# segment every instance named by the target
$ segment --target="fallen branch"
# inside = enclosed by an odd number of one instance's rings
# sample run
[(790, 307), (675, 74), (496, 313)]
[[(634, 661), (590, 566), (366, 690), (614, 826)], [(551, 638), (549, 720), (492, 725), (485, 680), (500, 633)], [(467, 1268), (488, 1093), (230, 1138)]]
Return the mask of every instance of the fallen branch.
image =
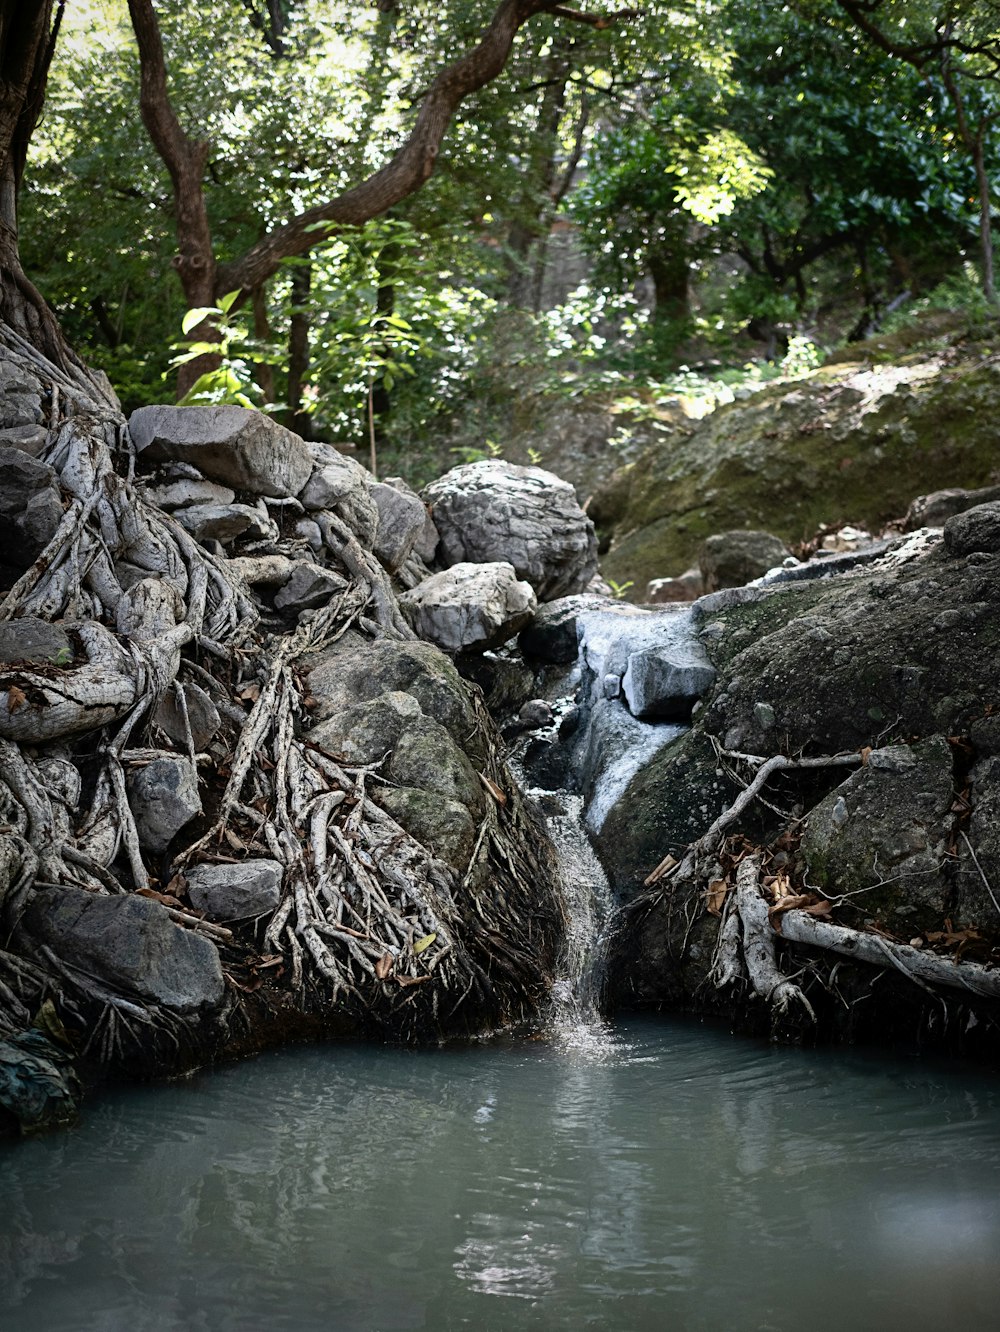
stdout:
[[(724, 833), (758, 795), (773, 774), (780, 771), (817, 769), (838, 766), (854, 766), (863, 763), (863, 756), (859, 753), (793, 759), (779, 754), (765, 760), (753, 780), (698, 840), (690, 846), (684, 858), (679, 862), (672, 856), (666, 856), (644, 881), (644, 886), (651, 887), (668, 875), (674, 875), (679, 879), (694, 877), (699, 862), (704, 856), (713, 855), (718, 851)], [(753, 757), (737, 754), (730, 754), (723, 749), (722, 754), (728, 757), (741, 758)]]
[(737, 904), (742, 925), (743, 955), (749, 977), (755, 991), (780, 1017), (789, 1014), (795, 1005), (801, 1006), (814, 1024), (816, 1019), (814, 1010), (800, 987), (785, 977), (778, 966), (774, 932), (770, 923), (767, 904), (759, 892), (760, 858), (748, 855), (740, 864), (737, 871), (736, 888)]
[(833, 952), (876, 966), (884, 967), (888, 963), (917, 984), (939, 986), (966, 991), (983, 997), (1000, 998), (1000, 971), (970, 962), (955, 962), (939, 955), (885, 939), (879, 935), (859, 931), (816, 918), (794, 909), (782, 917), (782, 938)]

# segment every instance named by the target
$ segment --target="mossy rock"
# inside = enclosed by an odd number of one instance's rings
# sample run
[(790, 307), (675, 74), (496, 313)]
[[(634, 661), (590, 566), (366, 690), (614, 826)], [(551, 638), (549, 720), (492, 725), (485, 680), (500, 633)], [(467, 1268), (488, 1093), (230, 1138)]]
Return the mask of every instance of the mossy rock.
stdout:
[(651, 578), (675, 575), (694, 564), (704, 538), (720, 531), (757, 528), (771, 532), (792, 544), (808, 539), (824, 524), (851, 522), (875, 531), (903, 515), (915, 495), (953, 486), (980, 488), (997, 478), (995, 422), (1000, 414), (1000, 354), (973, 345), (910, 358), (906, 364), (827, 366), (802, 379), (768, 387), (748, 399), (721, 408), (690, 430), (676, 429), (667, 441), (615, 475), (606, 490), (596, 495), (590, 511), (609, 549), (602, 559), (602, 574), (621, 583), (632, 579), (638, 599)]

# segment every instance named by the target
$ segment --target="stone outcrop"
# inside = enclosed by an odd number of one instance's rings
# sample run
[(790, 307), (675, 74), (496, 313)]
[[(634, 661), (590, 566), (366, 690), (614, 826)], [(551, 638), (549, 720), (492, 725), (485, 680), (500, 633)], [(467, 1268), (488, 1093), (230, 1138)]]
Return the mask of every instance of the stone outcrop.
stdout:
[(514, 567), (517, 577), (530, 583), (541, 602), (586, 590), (597, 571), (597, 545), (592, 523), (577, 502), (574, 487), (537, 467), (521, 467), (494, 459), (456, 467), (422, 492), (440, 536), (437, 559), (440, 564), (507, 562)]
[(530, 583), (519, 581), (510, 563), (497, 562), (477, 564), (460, 563), (424, 579), (412, 590), (401, 595), (400, 605), (419, 636), (452, 654), (498, 647), (517, 635), (530, 621), (537, 603)]
[(262, 413), (237, 406), (174, 407), (156, 406), (139, 408), (129, 419), (129, 429), (137, 451), (145, 461), (161, 462), (177, 460), (193, 464), (206, 479), (255, 495), (294, 496), (309, 482), (314, 464), (302, 439)]
[(50, 947), (70, 965), (102, 977), (128, 993), (182, 1014), (216, 1008), (223, 999), (224, 983), (218, 951), (212, 942), (173, 923), (161, 904), (139, 896), (101, 896), (68, 886), (37, 892), (27, 910), (23, 927)]
[(715, 534), (706, 539), (699, 554), (699, 566), (704, 592), (709, 594), (722, 588), (743, 586), (782, 564), (791, 554), (786, 545), (778, 538), (767, 532), (738, 530)]
[[(956, 337), (952, 346), (908, 354), (903, 364), (880, 364), (885, 355), (873, 344), (853, 344), (846, 352), (854, 361), (829, 365), (796, 382), (777, 383), (680, 426), (597, 490), (588, 509), (602, 537), (604, 575), (643, 590), (649, 580), (675, 576), (692, 564), (705, 538), (726, 530), (755, 528), (769, 531), (787, 543), (801, 542), (826, 525), (850, 522), (876, 533), (906, 513), (915, 491), (988, 487), (997, 483), (994, 422), (1000, 409), (1000, 357), (994, 345)], [(949, 513), (927, 511), (910, 519), (914, 527), (942, 522)]]

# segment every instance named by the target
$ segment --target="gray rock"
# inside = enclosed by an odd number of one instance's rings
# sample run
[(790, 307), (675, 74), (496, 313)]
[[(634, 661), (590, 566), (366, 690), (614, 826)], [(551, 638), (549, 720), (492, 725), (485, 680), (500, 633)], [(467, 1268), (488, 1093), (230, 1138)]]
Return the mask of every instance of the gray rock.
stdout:
[(131, 771), (127, 781), (129, 801), (136, 824), (141, 846), (151, 852), (163, 851), (182, 828), (201, 812), (202, 807), (198, 792), (197, 775), (187, 759), (165, 752), (162, 757)]
[(214, 504), (195, 504), (176, 510), (175, 517), (199, 542), (214, 540), (227, 544), (242, 535), (261, 538), (269, 534), (262, 523), (260, 514), (252, 507), (241, 504), (218, 505)]
[(705, 589), (700, 570), (693, 568), (673, 578), (663, 578), (651, 580), (647, 585), (646, 602), (653, 604), (694, 601), (704, 593)]
[(182, 683), (175, 681), (156, 709), (153, 719), (156, 725), (178, 746), (186, 746), (187, 741), (183, 710), (178, 695), (182, 691), (193, 742), (196, 752), (202, 752), (217, 733), (221, 725), (221, 718), (217, 708), (207, 693), (196, 683)]
[(150, 487), (146, 492), (147, 498), (154, 504), (164, 509), (173, 510), (193, 505), (232, 505), (235, 500), (235, 492), (228, 487), (204, 480), (181, 479), (167, 484)]
[(730, 531), (711, 536), (704, 542), (699, 557), (699, 565), (705, 590), (708, 594), (724, 588), (741, 587), (781, 564), (791, 553), (779, 538), (763, 531)]
[(534, 661), (552, 664), (569, 664), (577, 660), (579, 649), (580, 626), (584, 618), (598, 612), (605, 614), (612, 623), (619, 624), (626, 618), (644, 617), (645, 612), (629, 604), (610, 597), (582, 594), (555, 600), (539, 607), (531, 623), (520, 633), (518, 645), (524, 656)]
[(0, 447), (11, 447), (16, 448), (34, 457), (38, 457), (45, 448), (48, 440), (48, 430), (42, 425), (33, 425), (29, 424), (0, 430)]
[(1000, 553), (1000, 500), (978, 505), (949, 519), (944, 526), (944, 542), (949, 551), (956, 556), (968, 555), (974, 552)]
[(807, 868), (807, 880), (831, 895), (861, 891), (857, 903), (866, 917), (877, 917), (892, 925), (894, 917), (904, 917), (917, 928), (940, 927), (948, 900), (949, 887), (945, 869), (947, 849), (952, 827), (953, 763), (950, 748), (943, 737), (934, 737), (915, 746), (898, 745), (872, 752), (867, 765), (859, 769), (809, 812), (801, 849)]
[(294, 523), (293, 532), (294, 536), (308, 544), (315, 554), (320, 554), (324, 547), (323, 535), (319, 525), (311, 518), (301, 518)]
[(240, 491), (269, 496), (295, 496), (305, 486), (313, 470), (313, 463), (301, 438), (262, 413), (237, 406), (174, 407), (154, 406), (137, 409), (130, 418), (129, 427), (137, 452), (147, 461), (179, 460), (194, 465), (205, 477)]
[(970, 491), (959, 488), (948, 488), (917, 497), (912, 501), (906, 514), (904, 526), (907, 531), (928, 527), (941, 527), (952, 517), (984, 503), (1000, 500), (1000, 485)]
[[(956, 900), (952, 915), (953, 923), (960, 928), (969, 926), (993, 933), (1000, 924), (1000, 760), (995, 753), (973, 765), (970, 775), (972, 810), (967, 829), (968, 842), (960, 836), (957, 843), (958, 859), (955, 876)], [(1000, 723), (1000, 718), (985, 719)]]
[(4, 479), (0, 488), (0, 558), (18, 568), (26, 568), (49, 542), (63, 514), (55, 471), (17, 447), (0, 446), (0, 475)]
[(374, 793), (378, 803), (409, 833), (442, 860), (460, 872), (465, 871), (475, 845), (477, 828), (467, 808), (460, 802), (415, 787), (398, 786), (381, 788)]
[(355, 461), (343, 455), (330, 445), (313, 443), (307, 445), (313, 465), (311, 475), (298, 497), (306, 510), (319, 513), (327, 509), (336, 514), (355, 534), (363, 546), (370, 548), (374, 540), (378, 524), (378, 510), (368, 488), (371, 478), (369, 473)]
[(25, 557), (33, 560), (41, 553), (53, 538), (63, 517), (64, 510), (57, 491), (53, 488), (41, 492), (30, 499), (24, 509), (15, 519), (15, 524), (23, 539)]
[(398, 572), (424, 533), (428, 516), (426, 508), (418, 496), (388, 483), (370, 482), (369, 490), (378, 510), (378, 522), (373, 552), (390, 573)]
[(647, 649), (630, 655), (622, 686), (630, 711), (638, 718), (657, 717), (670, 720), (682, 720), (690, 717), (693, 706), (714, 684), (716, 673), (702, 647), (694, 640), (673, 646)]
[(401, 477), (386, 477), (384, 484), (416, 500), (421, 504), (424, 516), (423, 528), (413, 547), (413, 553), (427, 566), (433, 563), (439, 542), (439, 534), (428, 509), (417, 493)]
[(234, 864), (200, 864), (186, 871), (188, 897), (195, 907), (217, 921), (232, 921), (254, 918), (274, 910), (280, 902), (283, 870), (279, 862), (269, 859), (251, 859)]
[(19, 661), (67, 665), (72, 659), (73, 653), (69, 638), (61, 627), (34, 617), (24, 617), (19, 619), (0, 622), (0, 662), (9, 663)]
[(578, 504), (572, 486), (538, 467), (521, 467), (497, 460), (486, 460), (453, 469), (422, 492), (441, 538), (436, 559), (447, 567), (460, 563), (506, 562), (512, 565), (518, 578), (529, 581), (542, 602), (585, 590), (597, 570), (597, 546), (593, 524)]
[(274, 601), (276, 609), (296, 613), (326, 605), (334, 595), (344, 590), (348, 583), (342, 576), (328, 569), (308, 561), (296, 562), (295, 568), (287, 582), (276, 595)]
[(529, 583), (518, 580), (510, 563), (495, 562), (478, 564), (460, 563), (429, 577), (399, 598), (400, 605), (420, 637), (451, 653), (494, 648), (509, 640), (528, 624), (536, 607), (535, 595)]
[(134, 895), (104, 896), (66, 885), (37, 893), (25, 912), (24, 923), (31, 934), (45, 942), (68, 963), (114, 986), (184, 1014), (218, 1006), (224, 996), (224, 981), (218, 951), (204, 936), (174, 924), (158, 901)]

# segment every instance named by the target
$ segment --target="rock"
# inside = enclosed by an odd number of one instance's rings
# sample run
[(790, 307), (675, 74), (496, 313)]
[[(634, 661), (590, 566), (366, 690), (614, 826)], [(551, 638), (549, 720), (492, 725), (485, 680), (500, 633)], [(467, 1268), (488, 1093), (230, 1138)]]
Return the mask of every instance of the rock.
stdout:
[(73, 651), (69, 638), (61, 627), (34, 617), (27, 616), (19, 619), (0, 622), (0, 663), (26, 662), (67, 665), (72, 661)]
[(536, 690), (535, 673), (516, 652), (505, 649), (498, 652), (473, 653), (457, 657), (455, 664), (463, 679), (472, 682), (482, 690), (486, 707), (495, 720), (507, 718), (521, 706)]
[(368, 488), (371, 478), (369, 473), (355, 461), (342, 455), (330, 445), (313, 443), (307, 446), (314, 467), (309, 478), (299, 495), (300, 501), (307, 510), (315, 512), (329, 510), (337, 514), (355, 534), (363, 546), (370, 548), (375, 538), (378, 524), (378, 510)]
[(299, 561), (289, 579), (275, 596), (274, 603), (276, 609), (296, 613), (326, 605), (332, 597), (347, 588), (347, 582), (342, 576), (329, 569), (307, 561)]
[(597, 571), (597, 545), (593, 525), (578, 504), (572, 486), (538, 467), (520, 467), (496, 459), (459, 466), (428, 486), (423, 493), (440, 536), (437, 558), (441, 564), (509, 562), (519, 578), (529, 582), (541, 602), (584, 590)]
[(262, 523), (261, 516), (255, 509), (243, 504), (193, 504), (175, 511), (175, 518), (201, 543), (214, 539), (225, 545), (243, 534), (261, 539), (271, 534)]
[(187, 747), (187, 736), (179, 693), (183, 696), (195, 751), (202, 753), (221, 727), (221, 718), (217, 708), (207, 693), (196, 683), (182, 684), (175, 680), (155, 711), (153, 721), (178, 746)]
[(295, 496), (306, 486), (314, 466), (302, 439), (262, 413), (238, 406), (150, 406), (134, 411), (128, 424), (136, 450), (144, 461), (158, 462), (176, 460), (192, 463), (207, 478), (240, 491), (272, 496)]
[(457, 741), (467, 746), (476, 731), (476, 713), (454, 663), (432, 644), (417, 641), (403, 642), (386, 639), (371, 641), (349, 634), (329, 648), (309, 659), (309, 688), (314, 700), (313, 715), (318, 722), (339, 716), (350, 705), (398, 692), (412, 697), (421, 712), (442, 724)]
[[(972, 809), (966, 832), (968, 843), (963, 836), (957, 841), (958, 861), (955, 876), (956, 899), (951, 919), (957, 928), (971, 927), (991, 931), (1000, 926), (1000, 757), (1000, 735), (994, 728), (994, 752), (974, 765), (969, 773)], [(983, 719), (1000, 724), (1000, 717)]]
[(763, 531), (729, 531), (711, 536), (705, 541), (699, 556), (700, 570), (706, 594), (725, 588), (744, 586), (781, 564), (791, 554), (781, 539)]
[(48, 430), (42, 425), (35, 425), (29, 424), (0, 430), (0, 447), (11, 447), (16, 448), (36, 458), (44, 451), (48, 440)]
[(17, 447), (1, 446), (0, 451), (0, 475), (4, 479), (0, 491), (0, 559), (19, 569), (27, 568), (50, 541), (63, 515), (55, 471)]
[(867, 531), (878, 532), (905, 513), (914, 493), (959, 485), (971, 488), (992, 485), (997, 464), (994, 422), (1000, 412), (1000, 350), (974, 339), (949, 351), (948, 374), (942, 374), (939, 346), (906, 356), (904, 363), (884, 365), (885, 354), (870, 344), (853, 344), (849, 350), (855, 364), (824, 367), (798, 383), (798, 402), (788, 403), (789, 385), (773, 384), (743, 401), (728, 404), (671, 435), (668, 445), (658, 440), (596, 492), (587, 508), (602, 536), (602, 570), (605, 576), (644, 589), (647, 580), (691, 564), (706, 536), (731, 529), (754, 528), (771, 531), (786, 542), (798, 541), (842, 514)]
[(978, 552), (1000, 553), (1000, 500), (978, 505), (949, 519), (944, 526), (944, 542), (949, 551), (954, 555), (960, 556)]
[(477, 774), (486, 759), (481, 720), (452, 662), (431, 644), (418, 642), (372, 641), (347, 635), (317, 657), (308, 677), (317, 722), (307, 734), (309, 739), (332, 754), (360, 764), (387, 759), (381, 771), (394, 785), (372, 785), (378, 800), (411, 834), (464, 874), (484, 808), (483, 788)]
[(65, 885), (36, 893), (25, 912), (24, 923), (31, 934), (48, 945), (69, 964), (151, 1002), (185, 1014), (217, 1007), (223, 999), (224, 981), (218, 951), (205, 937), (173, 923), (162, 905), (151, 899), (134, 895), (106, 896)]
[(693, 601), (704, 594), (705, 588), (700, 570), (695, 567), (674, 578), (661, 578), (652, 580), (648, 583), (645, 600), (652, 604)]
[(919, 496), (912, 501), (907, 511), (904, 523), (905, 530), (910, 531), (926, 527), (941, 527), (952, 517), (984, 503), (1000, 500), (1000, 486), (992, 486), (976, 490), (967, 490), (959, 488), (948, 488)]
[(528, 624), (536, 607), (535, 595), (529, 583), (518, 580), (510, 563), (496, 562), (478, 564), (460, 563), (429, 577), (399, 598), (400, 605), (420, 637), (451, 653), (499, 647)]
[(373, 550), (378, 559), (390, 573), (395, 573), (403, 566), (417, 542), (424, 534), (428, 516), (426, 508), (418, 496), (387, 483), (370, 482), (369, 490), (378, 510), (378, 522)]
[(63, 517), (64, 510), (56, 489), (47, 489), (32, 497), (24, 509), (13, 521), (24, 543), (23, 556), (25, 562), (33, 561), (45, 548), (53, 538)]
[(228, 487), (204, 480), (181, 479), (164, 485), (152, 486), (147, 489), (146, 496), (154, 504), (165, 509), (174, 510), (192, 505), (232, 505), (235, 500), (235, 492)]
[(269, 859), (250, 859), (234, 864), (199, 864), (185, 871), (188, 896), (193, 906), (215, 920), (223, 922), (253, 918), (273, 911), (280, 902), (283, 870), (279, 862)]
[(434, 561), (439, 541), (439, 534), (428, 509), (417, 493), (401, 477), (388, 477), (384, 479), (386, 485), (418, 501), (421, 505), (424, 516), (423, 527), (413, 547), (413, 553), (426, 565), (431, 565)]
[(127, 781), (129, 802), (136, 823), (140, 844), (146, 851), (159, 852), (165, 850), (176, 834), (202, 811), (202, 807), (198, 792), (197, 775), (187, 758), (165, 753), (161, 757), (132, 770)]
[(554, 713), (552, 707), (546, 700), (537, 698), (529, 700), (523, 704), (518, 713), (518, 720), (533, 729), (547, 727), (554, 723)]
[[(963, 733), (983, 711), (983, 700), (1000, 695), (1000, 556), (981, 552), (953, 558), (940, 545), (923, 557), (895, 567), (866, 566), (844, 576), (821, 581), (772, 585), (765, 598), (714, 610), (715, 631), (703, 642), (722, 679), (706, 707), (704, 722), (728, 747), (770, 756), (779, 744), (792, 753), (805, 750), (833, 753), (879, 744), (888, 728), (907, 737)], [(755, 710), (764, 701), (773, 709), (773, 724), (765, 728)]]
[(950, 746), (938, 735), (915, 746), (897, 745), (872, 752), (867, 762), (808, 813), (801, 848), (809, 881), (831, 896), (864, 891), (856, 902), (865, 917), (879, 918), (890, 928), (903, 922), (918, 929), (941, 928), (950, 890), (944, 870), (953, 817), (953, 763)]
[(644, 613), (636, 608), (613, 598), (582, 594), (553, 601), (539, 607), (529, 626), (524, 629), (519, 636), (518, 645), (525, 656), (534, 661), (556, 664), (569, 664), (578, 660), (580, 627), (583, 618), (602, 611), (617, 625), (626, 617), (642, 617)]
[(295, 524), (293, 530), (295, 537), (306, 542), (318, 556), (324, 547), (323, 536), (319, 525), (312, 518), (301, 518)]
[(428, 792), (415, 787), (397, 786), (379, 788), (375, 793), (376, 800), (402, 827), (437, 856), (460, 872), (464, 872), (475, 845), (477, 828), (467, 808), (459, 802), (445, 798), (436, 792)]
[(685, 720), (690, 717), (693, 706), (712, 686), (716, 678), (716, 672), (702, 647), (695, 640), (671, 647), (650, 648), (630, 655), (627, 669), (622, 681), (622, 688), (630, 710), (634, 716), (641, 718), (657, 717), (669, 720)]
[(23, 1135), (70, 1126), (76, 1117), (81, 1088), (68, 1052), (55, 1045), (38, 1029), (32, 1028), (0, 1040), (0, 1110), (14, 1117)]

